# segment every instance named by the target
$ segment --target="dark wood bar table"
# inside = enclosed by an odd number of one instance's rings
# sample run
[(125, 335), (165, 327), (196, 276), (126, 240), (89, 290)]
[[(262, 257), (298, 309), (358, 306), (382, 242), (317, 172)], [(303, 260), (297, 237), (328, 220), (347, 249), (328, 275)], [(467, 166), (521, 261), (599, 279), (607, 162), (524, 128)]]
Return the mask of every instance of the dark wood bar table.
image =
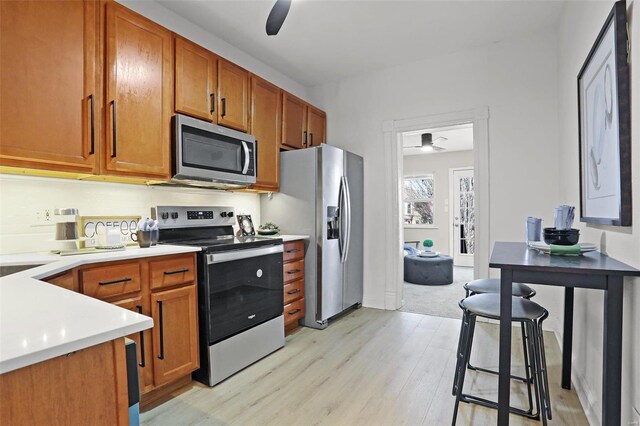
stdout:
[(511, 353), (511, 338), (512, 282), (529, 283), (565, 287), (563, 342), (562, 388), (571, 389), (571, 363), (573, 324), (573, 310), (574, 288), (584, 288), (604, 291), (604, 310), (602, 424), (608, 426), (621, 425), (621, 383), (623, 300), (623, 276), (640, 276), (639, 270), (596, 251), (579, 256), (551, 256), (527, 247), (526, 243), (496, 242), (490, 260), (490, 267), (501, 269), (499, 370), (498, 413), (498, 425), (509, 425)]

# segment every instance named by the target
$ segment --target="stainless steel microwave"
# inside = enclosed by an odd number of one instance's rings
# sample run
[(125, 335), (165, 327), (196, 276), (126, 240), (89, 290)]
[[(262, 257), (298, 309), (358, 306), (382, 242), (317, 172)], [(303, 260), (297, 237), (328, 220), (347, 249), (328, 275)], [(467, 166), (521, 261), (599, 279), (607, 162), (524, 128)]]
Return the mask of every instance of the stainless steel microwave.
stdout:
[(248, 186), (256, 182), (256, 139), (251, 135), (179, 114), (174, 117), (174, 145), (175, 145), (173, 182), (197, 186), (220, 188), (239, 188)]

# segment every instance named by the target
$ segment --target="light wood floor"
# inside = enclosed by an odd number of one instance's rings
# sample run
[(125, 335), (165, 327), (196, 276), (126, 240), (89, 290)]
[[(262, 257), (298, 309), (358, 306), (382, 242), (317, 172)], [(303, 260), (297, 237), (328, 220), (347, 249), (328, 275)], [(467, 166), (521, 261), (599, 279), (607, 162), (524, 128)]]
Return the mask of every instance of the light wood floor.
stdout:
[[(447, 425), (451, 423), (454, 400), (451, 391), (460, 321), (410, 313), (362, 308), (341, 318), (322, 331), (305, 328), (288, 337), (284, 348), (242, 371), (213, 388), (198, 384), (158, 407), (141, 415), (144, 425)], [(588, 425), (575, 391), (562, 390), (559, 383), (561, 362), (559, 347), (551, 334), (545, 340), (552, 398), (553, 418), (549, 425)], [(472, 357), (477, 365), (494, 368), (497, 364), (497, 325), (478, 323)], [(496, 411), (475, 405), (461, 403), (457, 425), (496, 425)], [(491, 375), (469, 372), (464, 391), (495, 399), (497, 394), (497, 378)], [(526, 391), (523, 384), (513, 384), (512, 405), (525, 400)], [(514, 328), (514, 373), (522, 364), (521, 354), (515, 346), (519, 341), (519, 329)], [(511, 415), (511, 425), (537, 425), (542, 423)]]

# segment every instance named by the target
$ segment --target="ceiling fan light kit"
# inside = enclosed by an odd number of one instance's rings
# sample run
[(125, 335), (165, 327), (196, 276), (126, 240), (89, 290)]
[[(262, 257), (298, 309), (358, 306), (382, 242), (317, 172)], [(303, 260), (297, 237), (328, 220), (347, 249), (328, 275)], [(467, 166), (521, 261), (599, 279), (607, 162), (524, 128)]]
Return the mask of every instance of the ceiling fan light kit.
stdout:
[(443, 151), (447, 149), (445, 148), (434, 145), (434, 141), (440, 140), (446, 141), (448, 138), (442, 136), (438, 137), (434, 140), (432, 133), (425, 133), (421, 135), (421, 140), (422, 144), (421, 147), (423, 151)]

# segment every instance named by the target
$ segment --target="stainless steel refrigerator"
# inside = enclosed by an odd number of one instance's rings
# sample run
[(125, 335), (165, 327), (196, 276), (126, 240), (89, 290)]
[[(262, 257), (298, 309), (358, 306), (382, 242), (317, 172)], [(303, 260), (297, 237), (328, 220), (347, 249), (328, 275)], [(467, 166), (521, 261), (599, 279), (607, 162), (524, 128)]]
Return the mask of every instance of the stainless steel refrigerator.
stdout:
[(301, 322), (305, 326), (322, 329), (327, 327), (329, 319), (353, 306), (362, 304), (363, 288), (363, 160), (360, 156), (325, 144), (317, 147), (284, 152), (280, 153), (280, 192), (261, 196), (261, 219), (263, 223), (269, 221), (276, 223), (284, 234), (306, 234), (310, 236), (305, 255), (305, 315)]

